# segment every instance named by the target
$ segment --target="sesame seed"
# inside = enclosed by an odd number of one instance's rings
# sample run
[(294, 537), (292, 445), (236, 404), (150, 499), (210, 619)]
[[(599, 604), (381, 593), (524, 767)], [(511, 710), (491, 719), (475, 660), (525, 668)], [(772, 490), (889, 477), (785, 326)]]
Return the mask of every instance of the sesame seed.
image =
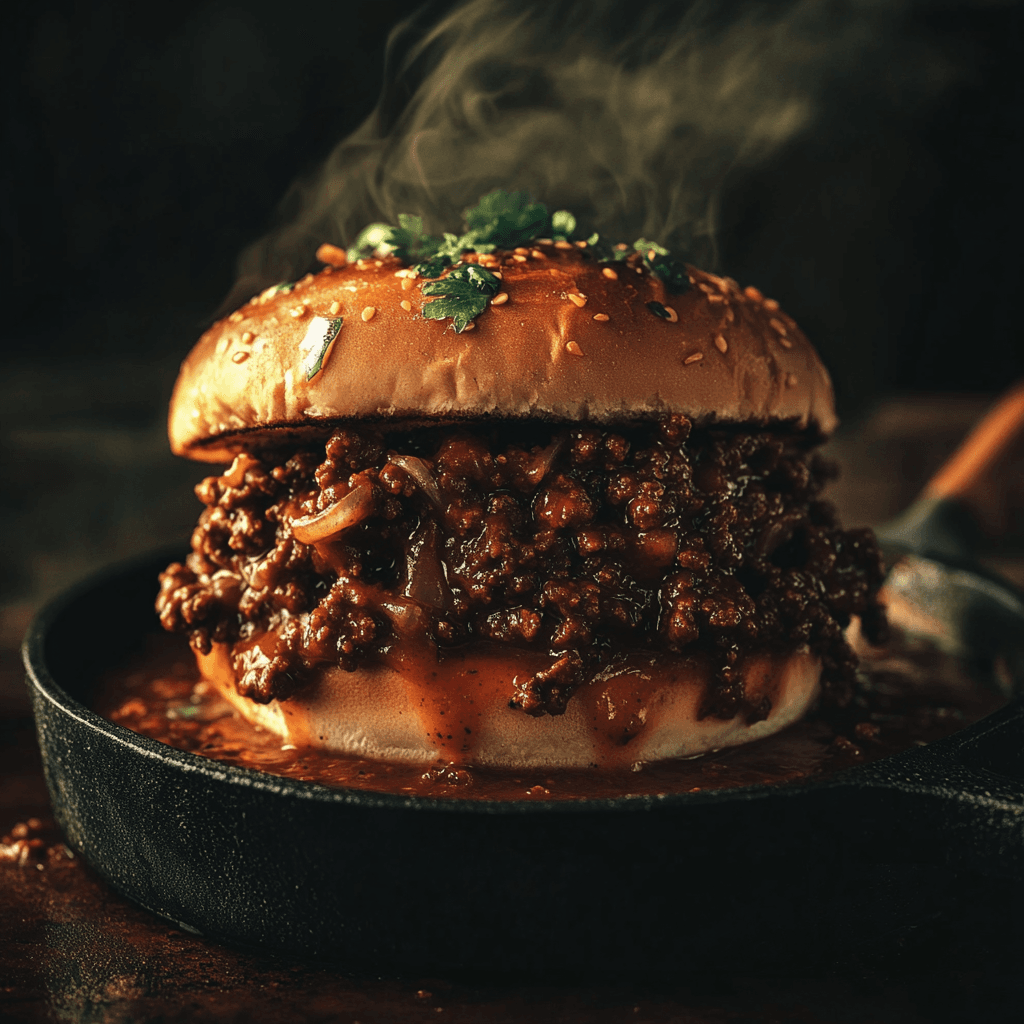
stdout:
[(793, 345), (792, 341), (786, 337), (780, 335), (778, 339), (780, 343), (783, 347), (787, 349), (792, 349)]
[(797, 376), (793, 373), (787, 373), (785, 381), (787, 387), (791, 387), (795, 386), (798, 382)]
[(577, 342), (573, 340), (568, 342), (566, 345), (566, 350), (571, 354), (578, 357), (582, 357), (584, 354)]
[(475, 329), (476, 325), (474, 321), (469, 321), (463, 329), (463, 332), (469, 331)]
[(226, 336), (222, 336), (218, 341), (215, 350), (217, 355), (223, 355), (230, 346), (231, 342), (230, 338)]
[(370, 265), (370, 261), (369, 261), (364, 258), (357, 259), (357, 268), (361, 270), (366, 269)]
[(707, 298), (710, 303), (716, 304), (724, 302), (724, 297), (720, 294), (708, 294)]
[(383, 265), (383, 261), (381, 260), (375, 260), (374, 262), (374, 266), (378, 268), (382, 267)]
[(715, 339), (715, 344), (719, 351), (724, 354), (728, 349), (728, 345), (726, 339), (722, 334), (718, 334)]
[(753, 300), (759, 302), (763, 301), (763, 295), (755, 286), (747, 286), (743, 291), (744, 295)]
[(302, 278), (297, 282), (297, 286), (302, 286), (306, 285), (314, 279), (314, 276), (311, 271)]
[(575, 244), (578, 248), (583, 249), (587, 248), (587, 242), (583, 240), (575, 241)]
[(517, 247), (513, 250), (515, 254), (525, 256), (529, 254), (529, 249), (522, 247)]
[(503, 274), (500, 270), (496, 270), (493, 272), (494, 276), (500, 280), (504, 279), (503, 278)]
[(570, 242), (563, 240), (559, 240), (554, 243), (555, 247), (564, 250), (574, 248)]
[(625, 252), (629, 247), (626, 243), (619, 243), (614, 246), (617, 251)]
[(406, 278), (401, 281), (401, 288), (403, 291), (407, 291), (411, 289), (414, 285), (414, 280), (411, 278)]
[(605, 267), (602, 271), (602, 275), (609, 279), (613, 280), (617, 280), (618, 276), (617, 272), (613, 269), (609, 267)]
[(305, 305), (300, 305), (293, 308), (289, 311), (291, 317), (296, 318), (301, 318), (307, 313), (307, 309)]
[(642, 266), (636, 266), (634, 269), (637, 274), (642, 275), (643, 271), (643, 270)]
[(711, 295), (714, 294), (714, 289), (709, 285), (707, 283), (701, 282), (698, 286), (699, 289), (707, 295)]
[(785, 324), (776, 318), (772, 318), (769, 322), (773, 329), (782, 336), (786, 336), (788, 332)]
[(674, 308), (665, 306), (665, 310), (668, 315), (666, 318), (670, 323), (674, 323), (678, 321), (678, 316)]
[(608, 314), (603, 313), (599, 313), (594, 315), (593, 319), (596, 321), (607, 322), (610, 318)]
[(341, 310), (341, 305), (339, 301), (336, 300), (331, 303), (329, 307), (329, 311), (332, 316), (337, 314)]
[(407, 312), (411, 311), (412, 305), (409, 300), (402, 300), (400, 304), (402, 309)]
[(416, 275), (407, 268), (403, 268), (395, 271), (394, 276), (397, 278), (404, 278)]
[(508, 293), (502, 292), (498, 292), (490, 301), (490, 305), (501, 305), (508, 301)]
[(703, 360), (703, 353), (694, 353), (688, 356), (684, 360), (684, 365), (689, 365), (697, 362)]
[(551, 245), (553, 240), (549, 238), (539, 238), (536, 240), (538, 244)]
[(568, 293), (567, 298), (578, 307), (581, 308), (587, 303), (587, 298), (584, 294)]
[(244, 314), (240, 311), (236, 311), (229, 316), (229, 321), (233, 323), (237, 323), (241, 322), (244, 318)]
[(779, 303), (773, 299), (767, 298), (763, 300), (763, 305), (766, 310), (774, 312), (779, 309)]
[(735, 313), (730, 305), (726, 310), (726, 318), (729, 323), (734, 322), (735, 318)]
[(249, 353), (246, 351), (237, 351), (232, 356), (232, 362), (238, 364), (242, 363), (249, 358)]
[(252, 332), (248, 331), (244, 331), (241, 336), (241, 342), (245, 344), (249, 344), (253, 339), (254, 336)]
[(520, 254), (516, 254), (512, 256), (512, 260), (516, 262), (527, 262), (527, 256)]
[(366, 306), (361, 313), (361, 319), (365, 322), (369, 322), (374, 316), (376, 312), (376, 308), (372, 306)]
[(537, 249), (531, 249), (530, 254), (533, 258), (540, 259), (545, 259), (547, 258), (546, 254), (541, 251)]
[(554, 277), (557, 277), (564, 272), (554, 268), (550, 268), (548, 272)]

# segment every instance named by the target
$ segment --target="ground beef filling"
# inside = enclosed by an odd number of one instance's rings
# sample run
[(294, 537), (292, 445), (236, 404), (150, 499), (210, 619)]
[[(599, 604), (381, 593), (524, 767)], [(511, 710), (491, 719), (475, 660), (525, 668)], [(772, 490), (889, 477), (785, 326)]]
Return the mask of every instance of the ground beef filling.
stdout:
[(532, 715), (561, 713), (573, 691), (620, 652), (639, 651), (704, 656), (715, 670), (703, 707), (705, 715), (763, 717), (770, 709), (746, 703), (738, 665), (746, 652), (788, 653), (804, 645), (821, 658), (825, 691), (841, 702), (847, 698), (856, 662), (842, 631), (856, 614), (869, 638), (879, 639), (885, 620), (875, 597), (882, 577), (880, 555), (870, 530), (841, 530), (831, 505), (819, 497), (832, 468), (799, 437), (780, 433), (694, 430), (684, 417), (673, 416), (641, 428), (616, 431), (531, 424), (426, 429), (398, 436), (369, 429), (339, 429), (324, 445), (285, 457), (240, 455), (224, 475), (203, 480), (196, 493), (205, 505), (185, 564), (173, 564), (162, 574), (157, 609), (165, 629), (187, 632), (195, 649), (208, 653), (213, 643), (229, 643), (240, 692), (260, 702), (287, 698), (307, 683), (318, 666), (338, 665), (351, 670), (405, 642), (443, 650), (476, 641), (540, 651), (551, 657), (548, 668), (517, 682), (509, 703)]

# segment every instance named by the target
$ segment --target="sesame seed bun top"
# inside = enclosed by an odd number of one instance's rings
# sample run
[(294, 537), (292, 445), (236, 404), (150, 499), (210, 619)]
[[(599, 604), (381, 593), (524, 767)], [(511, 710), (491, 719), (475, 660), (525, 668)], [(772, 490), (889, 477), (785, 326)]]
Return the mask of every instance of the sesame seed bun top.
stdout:
[(398, 259), (360, 260), (263, 293), (207, 331), (183, 363), (170, 404), (169, 431), (173, 452), (203, 461), (227, 461), (243, 449), (324, 435), (338, 422), (361, 418), (409, 424), (478, 418), (539, 418), (612, 424), (681, 412), (697, 423), (776, 424), (827, 435), (836, 425), (831, 383), (820, 358), (791, 318), (753, 288), (741, 290), (733, 281), (690, 268), (691, 289), (675, 296), (635, 259), (613, 264), (599, 263), (584, 249), (564, 243), (534, 243), (534, 247), (484, 256), (468, 253), (463, 261), (479, 261), (501, 275), (500, 290), (464, 333), (456, 333), (451, 320), (424, 319), (422, 284)]

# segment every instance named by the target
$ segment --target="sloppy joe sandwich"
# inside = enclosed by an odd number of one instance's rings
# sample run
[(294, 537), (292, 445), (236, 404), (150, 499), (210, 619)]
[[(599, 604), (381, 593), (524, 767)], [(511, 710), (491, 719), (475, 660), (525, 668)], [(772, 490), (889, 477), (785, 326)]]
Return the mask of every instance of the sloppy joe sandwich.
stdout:
[(468, 213), (466, 233), (430, 239), (416, 217), (368, 228), (349, 252), (325, 244), (322, 271), (267, 290), (208, 330), (185, 361), (172, 398), (169, 435), (176, 454), (230, 466), (197, 487), (203, 509), (188, 558), (163, 573), (157, 607), (164, 627), (187, 633), (205, 675), (242, 715), (288, 742), (377, 758), (518, 766), (616, 766), (696, 754), (761, 738), (801, 718), (816, 700), (847, 700), (856, 662), (843, 633), (854, 616), (870, 638), (882, 631), (880, 554), (868, 530), (844, 531), (821, 493), (830, 469), (814, 450), (836, 425), (831, 384), (819, 357), (791, 318), (754, 288), (684, 265), (652, 242), (609, 245), (598, 236), (577, 240), (571, 216), (497, 192)]

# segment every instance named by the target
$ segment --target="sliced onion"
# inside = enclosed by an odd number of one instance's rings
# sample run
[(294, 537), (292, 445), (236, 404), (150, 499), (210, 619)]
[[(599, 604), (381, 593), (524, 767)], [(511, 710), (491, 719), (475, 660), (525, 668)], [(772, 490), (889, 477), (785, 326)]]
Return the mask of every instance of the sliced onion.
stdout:
[(404, 595), (421, 604), (436, 608), (444, 608), (451, 598), (441, 561), (439, 549), (439, 533), (436, 523), (427, 519), (406, 544), (406, 561)]
[(427, 623), (427, 614), (423, 608), (414, 602), (400, 597), (390, 596), (379, 601), (376, 606), (381, 612), (387, 616), (396, 632), (404, 636), (412, 638), (422, 638), (425, 634)]
[(424, 493), (440, 512), (444, 511), (442, 500), (439, 490), (430, 470), (422, 459), (413, 456), (397, 455), (389, 455), (389, 461), (402, 469), (411, 476)]
[(566, 443), (568, 437), (567, 433), (562, 433), (545, 448), (531, 457), (530, 461), (524, 466), (524, 474), (530, 484), (536, 487), (540, 484), (550, 471), (557, 457)]
[(374, 498), (371, 486), (365, 483), (358, 485), (344, 497), (319, 513), (293, 520), (291, 526), (294, 537), (302, 543), (313, 544), (323, 541), (359, 523), (371, 515), (374, 510)]

